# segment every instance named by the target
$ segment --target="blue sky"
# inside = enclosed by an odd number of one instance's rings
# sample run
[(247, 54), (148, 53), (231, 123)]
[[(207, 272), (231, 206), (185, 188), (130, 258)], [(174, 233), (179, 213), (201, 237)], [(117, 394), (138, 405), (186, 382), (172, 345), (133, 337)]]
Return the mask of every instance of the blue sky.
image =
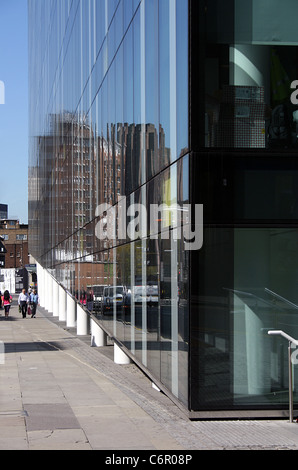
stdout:
[(27, 59), (28, 53), (27, 30), (27, 0), (0, 0), (0, 80), (5, 84), (5, 103), (0, 105), (0, 153), (1, 171), (0, 194), (0, 203), (8, 204), (9, 217), (17, 217), (23, 223), (28, 223), (28, 82)]

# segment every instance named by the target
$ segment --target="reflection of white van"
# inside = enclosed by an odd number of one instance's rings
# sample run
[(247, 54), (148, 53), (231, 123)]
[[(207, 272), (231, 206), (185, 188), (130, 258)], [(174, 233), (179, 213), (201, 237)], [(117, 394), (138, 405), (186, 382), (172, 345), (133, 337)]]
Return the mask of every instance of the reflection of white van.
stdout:
[(134, 286), (132, 292), (133, 298), (135, 303), (140, 303), (144, 300), (146, 299), (146, 287), (141, 285), (142, 286)]
[(132, 293), (133, 297), (135, 303), (140, 303), (144, 302), (151, 303), (157, 303), (158, 301), (158, 286), (156, 285), (149, 285), (145, 286), (141, 285), (142, 286), (134, 286), (133, 289)]
[(93, 299), (93, 310), (96, 311), (100, 310), (101, 308), (102, 301), (103, 297), (103, 293), (105, 286), (103, 285), (94, 285), (93, 287), (92, 285)]
[(155, 303), (158, 302), (158, 286), (156, 285), (148, 285), (147, 288), (147, 302), (151, 303)]
[(113, 310), (114, 303), (115, 305), (116, 303), (116, 308), (119, 308), (123, 306), (126, 292), (126, 290), (124, 286), (105, 286), (103, 292), (102, 309), (102, 313), (109, 312), (107, 311)]

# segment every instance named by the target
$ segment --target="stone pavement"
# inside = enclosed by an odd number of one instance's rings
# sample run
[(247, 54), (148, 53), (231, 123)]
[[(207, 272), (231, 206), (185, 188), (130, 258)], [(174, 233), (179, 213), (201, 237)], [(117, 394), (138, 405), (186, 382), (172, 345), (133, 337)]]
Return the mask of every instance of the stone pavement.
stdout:
[(146, 451), (153, 453), (168, 451), (171, 455), (199, 450), (298, 450), (298, 424), (282, 420), (212, 421), (189, 421), (168, 397), (152, 388), (150, 380), (133, 364), (123, 365), (114, 364), (112, 356), (112, 346), (101, 348), (90, 347), (90, 338), (79, 337), (56, 318), (42, 309), (38, 309), (37, 318), (22, 318), (14, 301), (8, 321), (4, 317), (3, 310), (0, 311), (0, 340), (5, 344), (5, 353), (0, 358), (0, 450), (67, 450)]

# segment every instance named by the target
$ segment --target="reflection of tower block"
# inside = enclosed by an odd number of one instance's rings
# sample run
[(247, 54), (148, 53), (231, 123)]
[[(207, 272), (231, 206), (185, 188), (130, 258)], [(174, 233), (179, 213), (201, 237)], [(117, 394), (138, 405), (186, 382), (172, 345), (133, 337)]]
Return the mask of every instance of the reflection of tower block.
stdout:
[(220, 106), (220, 115), (217, 130), (217, 147), (244, 148), (256, 148), (265, 147), (265, 114), (264, 91), (263, 87), (225, 86), (223, 92), (223, 100)]

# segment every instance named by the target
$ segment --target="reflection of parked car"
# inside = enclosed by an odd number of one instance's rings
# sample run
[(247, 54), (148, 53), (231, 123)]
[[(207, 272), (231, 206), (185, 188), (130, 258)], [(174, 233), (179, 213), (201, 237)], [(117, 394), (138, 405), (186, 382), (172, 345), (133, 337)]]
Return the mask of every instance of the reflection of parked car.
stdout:
[(93, 310), (96, 311), (100, 311), (102, 302), (104, 287), (106, 286), (102, 285), (94, 285), (93, 287), (92, 285), (93, 297)]
[(114, 305), (116, 305), (116, 308), (122, 308), (124, 302), (126, 291), (125, 287), (123, 286), (105, 286), (103, 292), (103, 298), (101, 306), (101, 310), (103, 314), (113, 310)]

